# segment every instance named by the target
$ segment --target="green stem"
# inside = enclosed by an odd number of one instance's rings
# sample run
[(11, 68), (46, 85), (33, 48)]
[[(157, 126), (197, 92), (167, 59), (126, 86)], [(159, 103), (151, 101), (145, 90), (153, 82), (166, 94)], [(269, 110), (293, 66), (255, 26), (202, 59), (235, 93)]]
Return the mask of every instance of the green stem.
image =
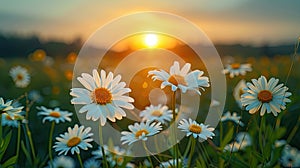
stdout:
[(192, 136), (190, 136), (191, 147), (190, 150), (188, 161), (188, 167), (190, 167), (191, 163), (195, 148), (195, 143), (196, 145), (195, 138)]
[(55, 124), (55, 123), (53, 120), (52, 122), (50, 131), (49, 138), (48, 153), (49, 153), (50, 163), (51, 167), (53, 167), (52, 162), (53, 162), (52, 151), (52, 140), (53, 142), (52, 138), (53, 140), (53, 135)]
[(103, 138), (102, 131), (102, 127), (99, 121), (99, 139), (102, 153), (103, 159), (103, 163), (104, 161), (103, 165), (105, 165), (105, 168), (108, 168), (107, 160), (104, 148)]
[[(159, 150), (157, 139), (157, 136), (154, 136), (155, 146), (157, 153)], [(162, 158), (159, 154), (158, 156), (159, 160), (162, 160)]]
[(4, 113), (1, 113), (0, 116), (0, 138), (2, 141), (2, 114)]
[(206, 156), (208, 161), (210, 162), (208, 163), (212, 163), (211, 158), (210, 160), (210, 156), (207, 151), (206, 146), (203, 145), (203, 143), (200, 143), (200, 146), (202, 146), (202, 148)]
[(19, 155), (20, 147), (21, 133), (21, 126), (19, 121), (18, 123), (18, 127), (17, 140), (17, 145), (16, 156), (18, 159)]
[(150, 156), (151, 155), (146, 145), (145, 141), (143, 141), (143, 146), (145, 150), (147, 153), (147, 157), (149, 161), (151, 164), (152, 168), (154, 167), (153, 164), (153, 163)]
[(25, 124), (26, 131), (29, 141), (30, 146), (32, 153), (34, 162), (36, 160), (36, 156), (33, 142), (30, 129), (29, 128), (28, 124)]
[[(29, 128), (28, 122), (25, 123), (26, 134), (28, 137), (28, 138), (30, 145), (31, 150), (33, 157), (34, 163), (36, 160), (36, 156), (34, 147), (32, 138), (30, 129)], [(26, 102), (26, 106), (25, 111), (26, 111), (25, 116), (26, 121), (30, 121), (28, 120), (29, 116), (30, 104), (29, 102), (28, 95), (29, 94), (25, 93)]]
[[(176, 133), (176, 124), (175, 126), (176, 122), (176, 91), (174, 91), (172, 95), (172, 104), (171, 109), (172, 107), (173, 120), (172, 118), (173, 122), (173, 130), (174, 142), (175, 144), (173, 148), (174, 155), (175, 159), (174, 157), (174, 163), (176, 159), (176, 167), (178, 168), (179, 162), (178, 147)], [(175, 162), (174, 165), (175, 167)]]
[(297, 122), (296, 126), (295, 126), (289, 135), (287, 139), (287, 143), (291, 143), (290, 142), (296, 133), (299, 128), (300, 124), (300, 117), (299, 115)]
[(189, 140), (184, 153), (183, 158), (186, 158), (189, 151), (190, 151), (191, 145), (191, 140)]
[(77, 153), (77, 157), (81, 168), (85, 168), (83, 166), (82, 160), (80, 156), (80, 153)]
[(265, 129), (265, 124), (264, 126), (265, 121), (265, 117), (263, 116), (261, 116), (260, 124), (259, 129), (259, 143), (262, 154), (264, 160), (263, 161), (263, 165), (265, 161), (264, 148), (265, 145), (264, 140), (264, 135), (263, 135), (265, 132), (264, 127)]
[[(223, 124), (224, 123), (220, 122), (220, 145), (222, 148), (223, 150)], [(223, 168), (224, 166), (224, 159), (221, 158), (223, 157), (219, 157), (219, 168)]]

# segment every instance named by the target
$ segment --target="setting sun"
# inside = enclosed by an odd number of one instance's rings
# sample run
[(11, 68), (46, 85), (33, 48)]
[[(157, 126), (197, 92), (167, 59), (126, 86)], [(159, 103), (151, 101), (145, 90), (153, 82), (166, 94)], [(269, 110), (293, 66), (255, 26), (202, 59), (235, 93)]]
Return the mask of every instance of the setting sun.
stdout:
[(146, 46), (150, 47), (154, 47), (158, 44), (158, 40), (157, 35), (153, 34), (147, 34), (145, 37), (145, 42)]

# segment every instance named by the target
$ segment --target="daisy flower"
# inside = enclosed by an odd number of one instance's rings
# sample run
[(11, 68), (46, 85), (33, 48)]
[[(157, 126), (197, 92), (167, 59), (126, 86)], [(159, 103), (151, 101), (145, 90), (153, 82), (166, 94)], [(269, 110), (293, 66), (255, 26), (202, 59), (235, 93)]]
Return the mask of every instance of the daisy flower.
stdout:
[(191, 135), (195, 138), (199, 137), (199, 139), (201, 142), (205, 140), (207, 140), (207, 138), (213, 138), (211, 137), (216, 135), (211, 131), (214, 131), (214, 128), (208, 128), (208, 125), (200, 124), (199, 124), (195, 121), (193, 121), (190, 117), (189, 120), (183, 119), (179, 122), (179, 124), (178, 128), (182, 130), (180, 131), (186, 132), (186, 136), (190, 136)]
[(247, 84), (247, 88), (244, 90), (247, 92), (242, 95), (241, 100), (243, 106), (246, 106), (246, 110), (248, 110), (250, 114), (253, 114), (260, 110), (260, 115), (262, 116), (266, 113), (264, 112), (270, 113), (272, 112), (274, 116), (277, 116), (280, 112), (286, 108), (286, 103), (291, 101), (288, 97), (292, 95), (290, 92), (287, 92), (288, 88), (282, 84), (277, 85), (279, 81), (278, 79), (272, 78), (268, 81), (267, 80), (264, 76), (261, 76), (258, 80), (254, 79), (252, 79), (252, 83), (248, 82)]
[(44, 123), (48, 120), (50, 122), (55, 121), (56, 125), (57, 124), (61, 122), (65, 122), (66, 121), (71, 122), (71, 120), (70, 116), (71, 116), (74, 114), (67, 111), (63, 111), (59, 109), (61, 108), (49, 109), (48, 109), (43, 106), (40, 107), (37, 107), (38, 110), (42, 110), (39, 112), (38, 111), (38, 115), (40, 115), (44, 116), (43, 120), (41, 121)]
[(152, 136), (160, 132), (162, 129), (161, 123), (157, 123), (149, 121), (145, 121), (147, 122), (136, 123), (133, 125), (129, 125), (128, 128), (130, 131), (131, 132), (126, 131), (122, 131), (121, 134), (123, 135), (121, 138), (122, 144), (124, 144), (128, 143), (128, 145), (130, 145), (135, 142), (141, 140), (146, 141), (148, 137)]
[(173, 118), (172, 114), (172, 110), (168, 110), (168, 108), (165, 104), (164, 106), (160, 104), (156, 106), (152, 105), (151, 105), (145, 108), (145, 110), (141, 111), (140, 116), (141, 118), (142, 116), (142, 121), (146, 121), (148, 120), (153, 121), (157, 121), (162, 123), (163, 124), (167, 122), (171, 121), (172, 117)]
[(23, 106), (18, 107), (18, 106), (13, 105), (13, 101), (12, 100), (8, 101), (5, 103), (4, 99), (1, 96), (0, 98), (0, 113), (2, 114), (6, 113), (7, 114), (13, 119), (14, 119), (15, 115), (20, 114), (22, 112)]
[(147, 75), (152, 76), (153, 81), (158, 80), (162, 81), (161, 85), (161, 89), (165, 88), (166, 86), (170, 86), (172, 91), (177, 91), (175, 90), (180, 89), (182, 93), (186, 93), (187, 90), (191, 90), (196, 91), (200, 96), (201, 94), (199, 88), (203, 90), (206, 90), (202, 87), (209, 87), (209, 81), (208, 77), (204, 76), (201, 76), (205, 73), (203, 71), (197, 70), (190, 72), (191, 65), (190, 63), (186, 63), (181, 70), (177, 61), (174, 61), (174, 63), (170, 68), (170, 74), (163, 70), (162, 69), (158, 71), (158, 70), (149, 71)]
[(95, 158), (91, 158), (87, 160), (84, 162), (84, 168), (100, 168), (100, 162), (94, 159)]
[(13, 118), (9, 115), (7, 113), (3, 113), (2, 116), (2, 126), (6, 126), (13, 127), (17, 128), (18, 127), (18, 123), (19, 121), (23, 121), (24, 120), (24, 116), (20, 114), (14, 114), (14, 117)]
[(54, 159), (52, 163), (52, 166), (50, 162), (48, 162), (48, 167), (51, 168), (75, 168), (75, 163), (73, 159), (71, 157), (62, 155), (63, 156), (59, 156), (55, 158)]
[(56, 137), (57, 143), (56, 141), (54, 147), (56, 152), (59, 152), (58, 155), (61, 155), (63, 152), (65, 156), (70, 151), (73, 155), (75, 151), (78, 155), (80, 152), (80, 148), (84, 150), (88, 150), (87, 149), (92, 147), (93, 146), (89, 143), (93, 141), (94, 140), (90, 137), (94, 134), (89, 132), (91, 131), (91, 128), (89, 127), (88, 126), (85, 130), (84, 126), (80, 126), (80, 127), (76, 124), (73, 129), (70, 127), (68, 127), (68, 132), (63, 133), (65, 134), (60, 134), (60, 137)]
[(234, 63), (226, 65), (226, 67), (223, 71), (224, 74), (229, 74), (230, 78), (233, 78), (234, 76), (245, 75), (247, 71), (250, 72), (252, 71), (251, 64), (243, 64), (237, 63)]
[(100, 74), (94, 69), (92, 75), (86, 73), (82, 73), (82, 77), (77, 77), (78, 81), (86, 88), (72, 88), (70, 94), (74, 97), (71, 101), (72, 104), (79, 104), (83, 105), (79, 111), (79, 113), (87, 112), (86, 117), (87, 121), (91, 119), (94, 121), (100, 119), (101, 125), (104, 126), (107, 119), (113, 122), (115, 122), (117, 118), (119, 120), (126, 116), (125, 111), (121, 108), (130, 109), (134, 109), (134, 106), (130, 103), (135, 102), (133, 98), (123, 95), (130, 92), (132, 90), (129, 88), (125, 88), (126, 84), (125, 82), (120, 82), (121, 78), (120, 74), (114, 77), (113, 72), (109, 72), (107, 76), (105, 71), (101, 70)]
[(300, 151), (296, 148), (289, 146), (291, 145), (286, 145), (283, 149), (282, 154), (280, 159), (280, 163), (281, 161), (282, 166), (287, 167), (300, 167)]
[(235, 123), (241, 125), (239, 126), (244, 126), (243, 122), (240, 121), (241, 117), (242, 116), (238, 116), (236, 112), (233, 112), (232, 115), (229, 111), (227, 112), (221, 117), (221, 121), (223, 122), (227, 121), (231, 121)]
[(22, 88), (24, 88), (28, 86), (30, 82), (30, 76), (26, 68), (24, 68), (20, 66), (15, 66), (17, 67), (13, 67), (10, 71), (10, 75), (15, 83), (16, 86)]
[(236, 86), (233, 91), (233, 95), (236, 102), (242, 110), (243, 107), (241, 101), (241, 95), (245, 93), (245, 90), (243, 89), (247, 88), (247, 87), (246, 83), (244, 79), (240, 80)]

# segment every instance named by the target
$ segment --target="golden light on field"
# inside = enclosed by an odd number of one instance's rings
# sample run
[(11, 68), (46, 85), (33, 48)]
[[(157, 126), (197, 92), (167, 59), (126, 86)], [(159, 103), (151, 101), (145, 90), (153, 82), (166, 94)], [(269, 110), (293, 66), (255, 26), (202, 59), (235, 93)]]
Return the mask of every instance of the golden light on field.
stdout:
[(156, 49), (158, 48), (171, 49), (177, 46), (178, 45), (182, 45), (182, 44), (179, 40), (175, 38), (164, 34), (148, 33), (141, 33), (143, 34), (138, 34), (131, 36), (128, 37), (120, 41), (114, 45), (111, 49), (119, 52), (129, 50), (136, 50), (148, 48), (149, 49)]
[(158, 38), (156, 34), (147, 34), (145, 37), (144, 41), (146, 46), (150, 48), (152, 48), (156, 46), (157, 46), (158, 42)]

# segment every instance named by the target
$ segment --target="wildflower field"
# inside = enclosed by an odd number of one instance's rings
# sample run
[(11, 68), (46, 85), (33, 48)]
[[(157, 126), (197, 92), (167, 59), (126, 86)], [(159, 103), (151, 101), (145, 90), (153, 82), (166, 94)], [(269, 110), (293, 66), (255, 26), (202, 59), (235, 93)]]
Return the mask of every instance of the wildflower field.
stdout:
[[(171, 67), (166, 70), (152, 69), (145, 73), (149, 81), (156, 82), (155, 86), (159, 89), (165, 90), (169, 95), (170, 100), (165, 104), (156, 104), (142, 103), (142, 93), (134, 94), (134, 88), (130, 88), (122, 79), (122, 74), (116, 74), (99, 68), (74, 77), (73, 69), (76, 62), (78, 53), (74, 52), (58, 57), (47, 56), (47, 50), (37, 49), (28, 55), (16, 58), (0, 58), (0, 109), (1, 113), (0, 142), (0, 167), (106, 167), (255, 167), (300, 167), (300, 127), (300, 70), (297, 43), (290, 55), (280, 55), (272, 57), (252, 56), (221, 56), (227, 85), (225, 106), (221, 113), (220, 120), (217, 127), (213, 127), (204, 122), (207, 109), (212, 106), (217, 107), (219, 102), (210, 98), (210, 78), (205, 69), (195, 69), (192, 61), (184, 64), (175, 61), (170, 63)], [(177, 118), (181, 112), (178, 108), (176, 94), (186, 94), (191, 92), (202, 100), (196, 119), (186, 118), (181, 119)], [(101, 127), (105, 125), (111, 125), (120, 131), (122, 146), (111, 143), (101, 146), (93, 140), (97, 138), (101, 140)], [(147, 141), (157, 134), (168, 128), (172, 122), (177, 125), (165, 133), (165, 140), (176, 143), (171, 148), (160, 153), (153, 152), (156, 146), (147, 146)], [(129, 148), (139, 143), (143, 145), (143, 150), (149, 155), (142, 157), (133, 157)], [(91, 127), (81, 124), (77, 115), (82, 115), (85, 119), (99, 124), (99, 136)], [(143, 108), (140, 113), (133, 114), (140, 119), (136, 121), (126, 119), (127, 111), (136, 107)], [(175, 131), (183, 132), (184, 138), (176, 142)], [(79, 87), (72, 87), (72, 80), (79, 82)], [(74, 105), (79, 106), (79, 113), (75, 112)], [(146, 88), (148, 84), (142, 83), (142, 88)]]

